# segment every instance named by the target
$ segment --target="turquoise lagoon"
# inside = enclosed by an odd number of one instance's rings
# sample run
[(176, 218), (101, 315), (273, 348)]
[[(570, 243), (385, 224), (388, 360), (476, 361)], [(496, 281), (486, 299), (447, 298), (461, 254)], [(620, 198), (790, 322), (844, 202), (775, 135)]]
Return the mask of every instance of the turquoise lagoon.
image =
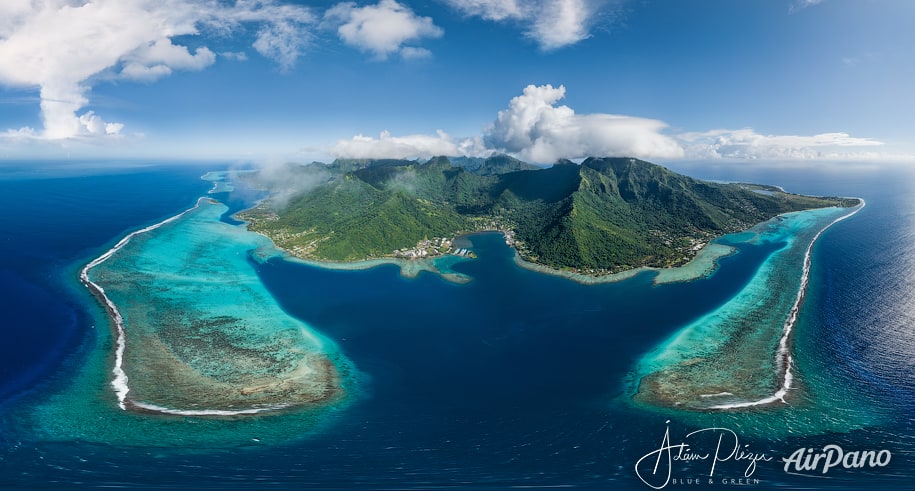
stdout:
[[(915, 210), (908, 185), (915, 176), (887, 179), (863, 172), (847, 178), (793, 173), (735, 177), (742, 180), (791, 184), (800, 193), (864, 195), (869, 205), (856, 217), (819, 232), (852, 209), (795, 213), (713, 242), (705, 260), (679, 271), (643, 271), (619, 282), (589, 285), (516, 267), (514, 253), (496, 233), (466, 237), (479, 259), (445, 258), (434, 265), (461, 284), (424, 269), (407, 278), (396, 264), (349, 272), (293, 261), (227, 216), (244, 206), (236, 190), (208, 195), (232, 208), (205, 199), (191, 207), (222, 176), (200, 181), (201, 170), (167, 168), (75, 179), (0, 182), (3, 197), (33, 206), (6, 218), (36, 245), (7, 250), (6, 256), (35, 269), (46, 262), (43, 250), (65, 259), (47, 266), (61, 281), (57, 301), (29, 302), (6, 303), (7, 322), (58, 327), (38, 332), (31, 344), (47, 349), (72, 326), (70, 355), (44, 371), (42, 384), (0, 407), (0, 487), (128, 487), (150, 489), (334, 489), (562, 487), (644, 489), (631, 467), (658, 444), (668, 426), (673, 437), (702, 427), (729, 427), (754, 449), (775, 457), (754, 474), (768, 487), (812, 487), (810, 478), (786, 475), (777, 460), (800, 448), (839, 444), (848, 449), (891, 449), (894, 458), (888, 469), (847, 472), (815, 486), (858, 489), (864, 480), (879, 487), (908, 489), (912, 460), (913, 379), (905, 367), (912, 356), (908, 297), (915, 277), (905, 210)], [(87, 272), (125, 317), (123, 367), (129, 392), (115, 390), (118, 338), (103, 303), (76, 280), (82, 268), (129, 236), (131, 240)], [(786, 384), (779, 345), (800, 291), (799, 313), (787, 341), (793, 380), (782, 401), (720, 410), (773, 396)], [(336, 372), (333, 395), (324, 399), (308, 383), (282, 388), (303, 364), (315, 374)], [(41, 280), (9, 261), (18, 276), (0, 275), (13, 299), (29, 298)], [(675, 392), (639, 392), (644, 378), (663, 384), (680, 379)], [(745, 469), (730, 462), (719, 467), (726, 477), (741, 477)], [(702, 476), (701, 468), (675, 468), (679, 477)], [(188, 208), (180, 217), (139, 234), (130, 235)], [(164, 319), (133, 331), (132, 322), (145, 317)], [(0, 365), (9, 368), (14, 351), (6, 350)]]
[[(454, 256), (418, 261), (376, 260), (350, 264), (318, 263), (288, 257), (265, 237), (226, 222), (227, 206), (203, 197), (192, 209), (130, 234), (83, 269), (81, 278), (106, 308), (113, 327), (113, 378), (109, 385), (121, 410), (174, 416), (242, 419), (249, 415), (282, 411), (314, 416), (327, 406), (338, 408), (359, 389), (355, 369), (334, 343), (300, 320), (286, 313), (258, 278), (255, 266), (271, 259), (298, 262), (311, 267), (358, 271), (390, 264), (398, 266), (402, 275), (411, 279), (425, 271), (460, 284), (473, 279), (451, 269), (468, 259)], [(687, 266), (665, 270), (644, 268), (605, 279), (616, 283), (647, 273), (655, 284), (688, 282), (714, 274), (718, 261), (742, 244), (775, 246), (743, 289), (719, 307), (683, 327), (639, 359), (625, 404), (692, 411), (741, 411), (745, 409), (788, 403), (787, 397), (805, 401), (792, 354), (793, 332), (808, 283), (811, 251), (816, 240), (829, 226), (856, 213), (863, 205), (855, 208), (828, 208), (783, 214), (741, 233), (727, 235), (711, 242)], [(209, 172), (201, 179), (215, 183), (209, 194), (233, 192), (232, 171)], [(134, 445), (144, 439), (129, 437)]]
[(794, 332), (809, 280), (812, 248), (815, 242), (828, 227), (856, 213), (863, 207), (864, 203), (854, 208), (826, 208), (784, 214), (745, 231), (718, 239), (716, 245), (735, 244), (783, 244), (763, 262), (747, 285), (729, 301), (679, 330), (642, 359), (637, 370), (640, 381), (635, 396), (637, 401), (691, 410), (737, 410), (772, 404), (786, 404), (798, 389), (793, 353)]
[(355, 369), (332, 341), (283, 311), (258, 278), (256, 264), (281, 254), (267, 238), (221, 220), (228, 207), (208, 198), (201, 198), (193, 208), (156, 224), (131, 233), (81, 270), (81, 280), (104, 306), (110, 322), (101, 322), (97, 345), (85, 368), (71, 387), (28, 416), (41, 436), (53, 440), (84, 440), (110, 443), (159, 444), (163, 441), (189, 446), (247, 443), (300, 437), (282, 429), (289, 423), (265, 417), (243, 421), (244, 416), (281, 412), (304, 429), (317, 426), (322, 417), (339, 409), (357, 392)]

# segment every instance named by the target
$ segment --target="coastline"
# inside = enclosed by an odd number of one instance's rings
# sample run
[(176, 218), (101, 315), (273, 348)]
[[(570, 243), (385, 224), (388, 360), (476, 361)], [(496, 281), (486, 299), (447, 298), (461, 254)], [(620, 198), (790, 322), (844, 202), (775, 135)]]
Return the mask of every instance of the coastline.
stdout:
[[(732, 254), (737, 250), (733, 247), (716, 243), (712, 240), (707, 244), (688, 262), (681, 266), (670, 268), (659, 268), (643, 266), (611, 274), (597, 276), (556, 269), (552, 267), (524, 260), (513, 246), (514, 262), (517, 266), (532, 271), (562, 277), (586, 285), (613, 283), (630, 279), (642, 273), (651, 272), (656, 273), (653, 281), (656, 285), (679, 282), (687, 282), (706, 277), (715, 271), (718, 260)], [(347, 262), (327, 261), (301, 258), (280, 247), (275, 246), (285, 253), (284, 260), (330, 270), (359, 271), (385, 265), (394, 265), (398, 267), (405, 278), (415, 278), (423, 271), (438, 275), (450, 282), (461, 284), (468, 283), (472, 279), (462, 274), (442, 271), (434, 262), (452, 255), (448, 254), (422, 259), (407, 259), (383, 257)], [(488, 232), (504, 234), (502, 230), (492, 230), (458, 235), (455, 240), (475, 234)], [(268, 239), (272, 240), (269, 236), (256, 232)]]
[(866, 205), (866, 201), (862, 198), (856, 198), (860, 202), (851, 212), (835, 219), (817, 233), (810, 242), (805, 251), (801, 282), (795, 301), (783, 326), (783, 332), (776, 355), (776, 365), (782, 383), (772, 396), (753, 401), (718, 405), (708, 408), (712, 410), (724, 410), (748, 408), (767, 405), (779, 402), (786, 403), (785, 398), (794, 387), (794, 376), (791, 369), (793, 362), (792, 354), (795, 327), (801, 307), (806, 296), (812, 262), (812, 255), (813, 247), (825, 231), (837, 223), (851, 217), (863, 209)]
[(643, 272), (654, 271), (653, 268), (643, 266), (616, 273), (600, 276), (596, 276), (556, 269), (549, 266), (539, 264), (524, 260), (515, 248), (514, 253), (514, 263), (518, 266), (531, 271), (562, 277), (583, 284), (588, 285), (608, 283), (623, 281), (634, 277)]
[[(514, 261), (520, 267), (536, 272), (558, 276), (587, 285), (613, 283), (626, 280), (645, 272), (654, 272), (653, 285), (688, 282), (707, 277), (717, 269), (719, 260), (736, 252), (737, 248), (716, 242), (728, 234), (724, 234), (711, 240), (704, 246), (686, 263), (680, 266), (668, 268), (659, 268), (647, 266), (642, 266), (612, 274), (597, 276), (562, 270), (524, 260), (516, 249)], [(860, 198), (849, 197), (845, 199), (858, 199), (860, 204), (850, 208), (856, 210), (846, 216), (851, 216), (864, 206), (864, 200)], [(753, 226), (753, 227), (785, 215), (784, 213)]]
[(435, 263), (435, 261), (448, 257), (448, 254), (429, 258), (417, 259), (383, 258), (375, 258), (358, 261), (346, 262), (325, 261), (300, 258), (277, 246), (278, 250), (283, 250), (285, 254), (284, 259), (288, 261), (329, 270), (352, 271), (361, 271), (385, 265), (393, 265), (399, 267), (401, 276), (412, 279), (418, 277), (419, 273), (426, 272), (437, 275), (450, 282), (464, 284), (473, 280), (469, 277), (459, 273), (442, 271)]
[[(452, 243), (477, 233), (499, 232), (514, 252), (514, 263), (521, 268), (540, 273), (558, 276), (586, 285), (612, 283), (628, 280), (645, 272), (654, 273), (652, 280), (654, 285), (689, 282), (710, 276), (717, 269), (719, 260), (736, 252), (736, 248), (718, 242), (722, 237), (747, 230), (791, 212), (784, 212), (747, 227), (741, 231), (723, 233), (707, 241), (697, 250), (698, 244), (694, 243), (695, 238), (690, 239), (692, 255), (686, 263), (674, 267), (638, 266), (606, 275), (602, 270), (583, 272), (557, 268), (525, 259), (514, 242), (514, 231), (497, 229), (453, 232)], [(365, 270), (388, 264), (396, 265), (404, 278), (415, 278), (423, 271), (439, 275), (448, 281), (464, 283), (472, 280), (464, 275), (443, 271), (435, 264), (436, 260), (454, 255), (449, 251), (443, 254), (436, 249), (427, 255), (428, 250), (422, 250), (422, 255), (400, 255), (401, 250), (375, 257), (368, 255), (363, 259), (349, 261), (321, 258), (303, 250), (296, 252), (301, 247), (295, 246), (287, 248), (280, 244), (284, 239), (285, 229), (270, 230), (274, 231), (273, 236), (261, 231), (254, 231), (272, 242), (275, 248), (283, 252), (285, 259), (310, 266), (332, 270), (354, 271)], [(240, 216), (261, 206), (269, 196), (255, 202), (250, 208), (239, 211), (233, 215), (233, 219), (255, 226), (260, 220), (252, 216), (247, 219)], [(201, 178), (210, 181), (224, 181), (228, 176), (228, 172), (209, 172)], [(841, 207), (836, 197), (806, 196), (810, 198), (828, 199)], [(767, 185), (765, 187), (785, 192), (784, 187)], [(688, 252), (680, 258), (687, 259)]]
[[(194, 206), (160, 222), (129, 233), (113, 247), (81, 269), (79, 276), (81, 282), (105, 308), (115, 337), (114, 365), (110, 372), (115, 376), (109, 383), (117, 398), (117, 405), (121, 410), (166, 415), (200, 417), (229, 417), (281, 411), (327, 404), (342, 399), (347, 391), (339, 371), (331, 359), (346, 364), (346, 360), (327, 351), (328, 341), (303, 325), (294, 327), (311, 347), (308, 355), (301, 358), (291, 372), (279, 374), (273, 377), (254, 376), (253, 380), (263, 380), (260, 384), (242, 386), (239, 390), (233, 390), (230, 383), (213, 379), (210, 383), (215, 391), (223, 390), (227, 394), (235, 392), (244, 397), (229, 397), (220, 403), (227, 407), (195, 407), (191, 393), (181, 395), (191, 407), (183, 408), (168, 407), (130, 395), (135, 391), (127, 372), (127, 317), (101, 285), (90, 278), (90, 272), (113, 257), (136, 237), (177, 221), (198, 210), (205, 204), (225, 206), (207, 197), (200, 197)], [(186, 372), (197, 378), (203, 376), (194, 372), (195, 368), (177, 365), (168, 369), (172, 375)], [(151, 375), (142, 362), (139, 369), (147, 379), (157, 377), (155, 369)], [(133, 333), (141, 340), (153, 341), (149, 334)], [(187, 384), (200, 383), (186, 377)], [(285, 394), (296, 399), (285, 402)], [(149, 380), (141, 380), (149, 390)], [(198, 394), (204, 398), (209, 389)], [(279, 325), (289, 324), (281, 319)], [(127, 311), (133, 312), (128, 304)], [(249, 398), (251, 404), (244, 404)]]
[(646, 266), (642, 266), (612, 274), (596, 276), (561, 270), (524, 260), (515, 249), (514, 263), (523, 268), (540, 273), (558, 276), (586, 285), (614, 283), (630, 279), (642, 273), (651, 272), (656, 273), (652, 281), (656, 285), (680, 282), (687, 282), (706, 277), (713, 273), (718, 265), (718, 260), (734, 253), (737, 250), (733, 247), (717, 243), (713, 240), (700, 249), (694, 257), (684, 265), (670, 268), (658, 268)]
[[(519, 267), (539, 273), (557, 276), (586, 285), (615, 283), (627, 280), (644, 273), (655, 273), (652, 281), (654, 285), (688, 282), (707, 277), (717, 269), (719, 260), (736, 252), (737, 248), (716, 242), (727, 234), (723, 234), (709, 241), (686, 263), (680, 266), (665, 268), (641, 266), (615, 273), (598, 276), (558, 269), (545, 265), (528, 261), (523, 258), (515, 247), (511, 246), (514, 254), (514, 263)], [(449, 256), (448, 254), (419, 259), (405, 259), (389, 257), (372, 258), (358, 261), (344, 262), (301, 258), (280, 247), (275, 246), (286, 254), (286, 259), (295, 262), (325, 269), (351, 271), (365, 270), (384, 265), (394, 265), (398, 267), (405, 278), (414, 278), (424, 271), (438, 275), (449, 281), (460, 284), (470, 282), (470, 278), (462, 274), (443, 272), (433, 262)], [(480, 233), (500, 233), (505, 237), (505, 231), (501, 230), (471, 232), (456, 236), (454, 241)], [(753, 226), (754, 227), (784, 215), (784, 213)], [(269, 236), (256, 232), (272, 241)], [(851, 208), (860, 209), (864, 204)], [(860, 200), (863, 204), (862, 198), (848, 198)]]
[(132, 238), (156, 229), (162, 226), (177, 220), (198, 208), (203, 200), (213, 201), (209, 198), (201, 197), (194, 206), (180, 213), (155, 224), (130, 233), (123, 238), (114, 246), (82, 268), (79, 275), (79, 279), (104, 306), (115, 329), (116, 341), (115, 362), (112, 371), (114, 375), (111, 385), (116, 394), (119, 406), (122, 410), (126, 410), (126, 398), (129, 391), (128, 378), (123, 368), (124, 353), (126, 349), (126, 335), (123, 317), (115, 304), (106, 294), (103, 288), (89, 279), (89, 271), (108, 260), (116, 253), (129, 243)]
[[(802, 215), (785, 216), (785, 223), (795, 222), (790, 233), (806, 237), (799, 243), (791, 236), (787, 236), (787, 245), (763, 264), (749, 284), (733, 298), (716, 310), (672, 333), (669, 338), (644, 355), (638, 365), (630, 399), (636, 404), (687, 411), (712, 412), (755, 409), (778, 403), (788, 404), (788, 398), (798, 387), (793, 357), (794, 335), (809, 283), (813, 249), (818, 239), (835, 224), (857, 214), (867, 203), (858, 197), (858, 206), (834, 209), (846, 211), (808, 230), (799, 227), (814, 225), (809, 218), (806, 226)], [(745, 240), (752, 242), (761, 239), (762, 234), (775, 233), (774, 237), (763, 240), (786, 240), (778, 231), (782, 225), (767, 229), (764, 222), (756, 227), (756, 235)], [(776, 264), (768, 261), (785, 253), (801, 270), (797, 277), (785, 268), (790, 263)], [(797, 285), (795, 289), (784, 291), (785, 280)]]

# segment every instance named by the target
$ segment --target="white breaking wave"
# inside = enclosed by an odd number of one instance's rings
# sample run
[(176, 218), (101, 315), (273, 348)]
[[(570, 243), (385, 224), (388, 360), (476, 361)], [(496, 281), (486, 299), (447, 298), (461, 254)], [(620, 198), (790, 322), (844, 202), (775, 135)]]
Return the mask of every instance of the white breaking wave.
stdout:
[(821, 235), (833, 225), (858, 213), (866, 204), (864, 199), (858, 198), (861, 203), (852, 212), (835, 219), (817, 233), (808, 245), (805, 253), (801, 281), (797, 295), (788, 317), (783, 327), (783, 332), (776, 355), (776, 365), (780, 371), (784, 369), (784, 376), (780, 388), (771, 396), (755, 401), (717, 405), (707, 408), (723, 410), (752, 407), (771, 404), (780, 401), (786, 404), (785, 397), (793, 387), (794, 377), (791, 370), (793, 359), (790, 353), (789, 343), (808, 284), (812, 260), (812, 248)]
[(709, 394), (701, 394), (700, 397), (703, 398), (711, 398), (728, 396), (732, 396), (734, 394), (730, 392), (719, 392), (721, 393)]
[(128, 378), (122, 367), (126, 342), (125, 328), (122, 316), (116, 306), (106, 294), (103, 288), (90, 280), (88, 274), (90, 270), (109, 259), (118, 251), (130, 242), (133, 237), (151, 231), (176, 220), (199, 207), (201, 201), (207, 198), (200, 198), (195, 206), (176, 215), (155, 224), (133, 232), (121, 239), (116, 245), (100, 256), (86, 265), (80, 272), (80, 279), (88, 289), (103, 299), (115, 325), (117, 334), (115, 358), (115, 364), (113, 370), (114, 378), (111, 383), (117, 397), (119, 406), (122, 410), (126, 410), (125, 400), (129, 391)]
[(136, 401), (127, 401), (127, 395), (130, 390), (128, 383), (128, 377), (123, 368), (124, 353), (126, 348), (126, 336), (123, 318), (120, 312), (114, 303), (106, 294), (103, 288), (89, 279), (88, 273), (93, 268), (106, 261), (138, 235), (146, 233), (179, 219), (198, 208), (201, 202), (210, 198), (200, 198), (193, 207), (158, 223), (133, 232), (121, 239), (116, 245), (100, 256), (86, 265), (81, 271), (80, 280), (94, 293), (103, 299), (115, 325), (117, 334), (115, 358), (115, 363), (112, 371), (114, 375), (111, 385), (118, 399), (118, 405), (122, 410), (126, 410), (128, 405), (135, 408), (162, 414), (186, 416), (228, 416), (256, 414), (262, 412), (284, 409), (291, 406), (288, 404), (282, 404), (235, 410), (201, 409), (189, 410), (173, 409)]
[(212, 409), (190, 410), (171, 409), (151, 404), (130, 401), (133, 407), (164, 414), (187, 416), (222, 416), (249, 415), (267, 411), (273, 411), (287, 408), (291, 406), (290, 404), (284, 404), (237, 410), (220, 410)]

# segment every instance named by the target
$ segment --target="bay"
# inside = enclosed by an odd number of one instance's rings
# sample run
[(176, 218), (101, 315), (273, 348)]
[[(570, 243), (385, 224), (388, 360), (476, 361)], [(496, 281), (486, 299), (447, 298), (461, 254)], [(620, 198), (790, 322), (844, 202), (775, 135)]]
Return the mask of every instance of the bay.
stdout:
[[(888, 448), (894, 455), (888, 468), (833, 472), (828, 481), (786, 474), (778, 462), (761, 465), (754, 475), (766, 486), (856, 488), (866, 481), (884, 488), (906, 489), (913, 469), (913, 424), (908, 415), (915, 406), (915, 338), (909, 299), (915, 287), (913, 175), (904, 169), (863, 166), (819, 168), (725, 168), (682, 164), (679, 170), (694, 177), (778, 184), (794, 192), (865, 197), (869, 204), (860, 214), (829, 229), (815, 245), (810, 287), (799, 324), (796, 350), (808, 406), (743, 414), (707, 414), (647, 409), (630, 404), (629, 390), (637, 360), (676, 330), (726, 302), (745, 286), (778, 244), (741, 247), (739, 254), (724, 258), (712, 277), (690, 283), (653, 286), (645, 273), (622, 283), (588, 286), (518, 268), (498, 234), (483, 234), (470, 237), (479, 259), (452, 266), (474, 280), (461, 286), (427, 273), (408, 280), (392, 265), (361, 271), (334, 271), (273, 259), (257, 266), (259, 279), (287, 312), (334, 341), (364, 376), (362, 393), (324, 425), (279, 443), (244, 441), (234, 445), (175, 449), (172, 433), (163, 433), (158, 445), (47, 440), (18, 423), (69, 387), (91, 357), (101, 329), (108, 329), (104, 313), (75, 279), (79, 268), (129, 232), (188, 209), (211, 185), (198, 177), (227, 165), (181, 166), (125, 166), (89, 163), (78, 171), (57, 163), (27, 163), (1, 173), (4, 313), (0, 419), (0, 486), (29, 488), (125, 486), (154, 489), (370, 489), (443, 487), (497, 490), (516, 486), (645, 489), (632, 468), (637, 460), (658, 446), (666, 428), (675, 436), (713, 424), (734, 428), (753, 449), (782, 457), (799, 447)], [(676, 469), (679, 476), (708, 476), (708, 470), (700, 464)], [(731, 461), (716, 477), (740, 477), (745, 470)], [(240, 208), (252, 198), (214, 195)], [(833, 431), (821, 431), (823, 419)], [(288, 433), (302, 428), (290, 422)]]

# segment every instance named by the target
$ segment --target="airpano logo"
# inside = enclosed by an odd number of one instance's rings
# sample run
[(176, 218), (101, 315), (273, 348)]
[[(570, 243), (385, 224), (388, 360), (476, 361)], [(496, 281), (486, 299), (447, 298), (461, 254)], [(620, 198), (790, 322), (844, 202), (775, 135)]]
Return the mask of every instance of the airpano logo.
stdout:
[(789, 457), (780, 459), (784, 462), (784, 471), (791, 474), (814, 475), (825, 475), (835, 468), (840, 467), (847, 470), (877, 468), (886, 467), (890, 462), (893, 454), (888, 450), (880, 450), (846, 451), (840, 445), (828, 444), (818, 451), (813, 448), (800, 448), (793, 452)]
[(809, 477), (833, 477), (826, 475), (836, 470), (858, 471), (888, 467), (893, 457), (889, 450), (847, 450), (836, 444), (827, 444), (820, 449), (803, 447), (774, 462), (775, 458), (752, 448), (750, 444), (744, 443), (738, 434), (731, 429), (719, 427), (704, 428), (687, 433), (680, 438), (674, 439), (671, 435), (669, 419), (657, 448), (640, 457), (634, 467), (636, 476), (647, 486), (654, 489), (661, 489), (669, 486), (752, 486), (761, 484), (762, 480), (755, 476), (760, 465), (777, 465), (784, 463), (783, 471), (788, 474)]

